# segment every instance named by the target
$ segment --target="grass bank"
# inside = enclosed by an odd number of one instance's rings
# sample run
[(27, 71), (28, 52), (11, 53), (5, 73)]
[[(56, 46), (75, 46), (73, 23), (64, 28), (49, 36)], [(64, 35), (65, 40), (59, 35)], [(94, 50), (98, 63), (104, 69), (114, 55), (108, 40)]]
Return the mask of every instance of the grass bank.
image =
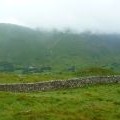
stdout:
[(48, 92), (43, 92), (23, 93), (12, 93), (0, 92), (0, 119), (3, 120), (119, 120), (120, 118), (120, 85), (118, 84), (115, 84), (111, 85), (100, 85), (89, 87), (71, 89), (54, 91)]

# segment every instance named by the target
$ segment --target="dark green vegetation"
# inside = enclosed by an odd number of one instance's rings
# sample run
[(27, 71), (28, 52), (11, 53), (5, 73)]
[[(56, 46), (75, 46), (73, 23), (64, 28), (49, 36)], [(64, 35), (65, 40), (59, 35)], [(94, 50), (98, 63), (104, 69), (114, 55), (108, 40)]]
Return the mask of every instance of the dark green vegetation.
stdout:
[(115, 84), (113, 85), (104, 85), (100, 86), (100, 85), (96, 86), (80, 88), (63, 90), (47, 92), (27, 93), (10, 93), (0, 92), (0, 120), (119, 120), (120, 118), (120, 85)]
[(34, 30), (27, 28), (19, 26), (8, 24), (0, 24), (0, 71), (6, 72), (25, 73), (43, 73), (64, 72), (73, 72), (78, 71), (81, 69), (93, 67), (99, 67), (104, 68), (111, 69), (114, 71), (119, 71), (120, 69), (120, 53), (119, 55), (120, 49), (120, 35), (116, 34), (93, 34), (83, 33), (79, 34), (68, 32), (63, 32), (55, 31), (47, 32), (38, 30)]

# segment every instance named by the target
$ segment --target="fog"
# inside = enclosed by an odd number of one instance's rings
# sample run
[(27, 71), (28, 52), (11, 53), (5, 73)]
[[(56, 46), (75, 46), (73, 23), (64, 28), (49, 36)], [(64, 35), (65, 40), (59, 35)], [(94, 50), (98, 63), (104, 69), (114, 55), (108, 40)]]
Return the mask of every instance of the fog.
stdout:
[(53, 29), (57, 29), (61, 30), (66, 29), (71, 29), (75, 31), (79, 31), (79, 32), (88, 30), (95, 32), (105, 32), (109, 33), (114, 32), (120, 33), (120, 9), (119, 4), (120, 6), (120, 0), (0, 0), (0, 23), (10, 23), (27, 26), (33, 28), (46, 29), (50, 30)]

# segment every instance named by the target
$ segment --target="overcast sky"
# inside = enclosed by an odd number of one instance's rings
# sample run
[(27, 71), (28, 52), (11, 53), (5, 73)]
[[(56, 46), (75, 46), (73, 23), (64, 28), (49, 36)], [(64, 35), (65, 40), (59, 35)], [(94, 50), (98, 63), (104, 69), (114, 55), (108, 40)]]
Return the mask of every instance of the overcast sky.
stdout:
[(24, 25), (35, 28), (37, 27), (50, 29), (54, 28), (63, 29), (70, 28), (79, 31), (87, 30), (107, 32), (119, 32), (120, 34), (120, 0), (0, 0), (0, 22), (11, 23), (22, 25)]

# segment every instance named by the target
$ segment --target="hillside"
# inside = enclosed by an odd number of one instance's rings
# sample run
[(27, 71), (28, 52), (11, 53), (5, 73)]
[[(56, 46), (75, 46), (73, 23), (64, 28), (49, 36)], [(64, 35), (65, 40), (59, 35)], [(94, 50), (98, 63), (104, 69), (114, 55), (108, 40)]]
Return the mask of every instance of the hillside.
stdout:
[(6, 69), (10, 69), (5, 66), (9, 66), (11, 68), (15, 67), (13, 68), (19, 69), (22, 67), (30, 66), (39, 67), (46, 67), (45, 69), (56, 71), (76, 69), (79, 69), (92, 66), (103, 67), (112, 69), (116, 70), (120, 70), (120, 53), (119, 55), (120, 49), (120, 35), (116, 34), (91, 34), (85, 33), (77, 34), (69, 32), (64, 32), (54, 31), (48, 32), (35, 30), (28, 28), (20, 26), (9, 24), (0, 24), (0, 70)]

